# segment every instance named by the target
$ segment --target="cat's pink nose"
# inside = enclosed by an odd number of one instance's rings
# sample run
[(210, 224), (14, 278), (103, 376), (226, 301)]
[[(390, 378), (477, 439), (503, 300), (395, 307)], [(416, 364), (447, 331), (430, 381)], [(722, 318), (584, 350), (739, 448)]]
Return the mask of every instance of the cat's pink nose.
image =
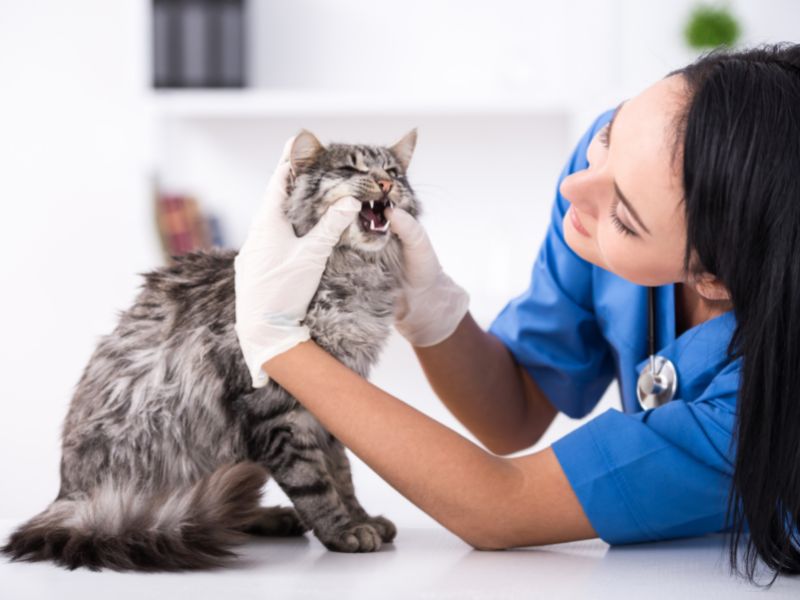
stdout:
[(393, 184), (394, 183), (390, 180), (379, 179), (377, 182), (381, 189), (383, 193), (388, 193), (391, 189)]

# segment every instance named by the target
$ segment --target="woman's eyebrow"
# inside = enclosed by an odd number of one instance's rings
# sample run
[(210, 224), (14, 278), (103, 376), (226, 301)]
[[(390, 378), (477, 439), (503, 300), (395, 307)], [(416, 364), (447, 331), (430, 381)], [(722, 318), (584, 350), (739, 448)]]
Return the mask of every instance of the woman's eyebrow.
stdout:
[(609, 144), (610, 146), (612, 130), (614, 122), (619, 112), (626, 100), (622, 100), (616, 108), (608, 124), (608, 136)]
[[(615, 192), (620, 200), (626, 207), (629, 212), (643, 229), (646, 232), (650, 235), (653, 235), (648, 228), (647, 228), (630, 202), (621, 191), (615, 180), (614, 185)], [(610, 121), (608, 127), (608, 137), (609, 147), (611, 144), (611, 137), (613, 124), (622, 107), (626, 101), (624, 99), (616, 108)]]

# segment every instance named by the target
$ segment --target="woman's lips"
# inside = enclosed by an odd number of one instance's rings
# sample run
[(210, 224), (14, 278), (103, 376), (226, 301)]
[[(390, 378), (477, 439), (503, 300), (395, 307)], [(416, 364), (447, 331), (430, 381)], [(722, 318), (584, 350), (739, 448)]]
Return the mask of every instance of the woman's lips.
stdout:
[(583, 235), (587, 237), (591, 237), (589, 233), (583, 226), (577, 214), (576, 210), (573, 205), (570, 205), (569, 210), (570, 218), (571, 222), (576, 230)]

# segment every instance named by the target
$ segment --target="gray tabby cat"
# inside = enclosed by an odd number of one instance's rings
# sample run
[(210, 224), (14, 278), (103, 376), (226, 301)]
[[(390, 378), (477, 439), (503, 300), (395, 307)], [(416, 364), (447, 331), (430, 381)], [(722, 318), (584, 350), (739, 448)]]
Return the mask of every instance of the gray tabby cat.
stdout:
[[(234, 250), (211, 250), (176, 257), (176, 264), (143, 274), (146, 280), (131, 309), (121, 313), (116, 330), (101, 338), (77, 386), (63, 428), (60, 492), (52, 504), (15, 531), (2, 551), (17, 560), (52, 560), (68, 568), (162, 570), (202, 568), (220, 565), (233, 554), (227, 547), (254, 535), (300, 535), (310, 528), (329, 550), (370, 553), (395, 537), (396, 527), (382, 516), (369, 516), (356, 499), (344, 446), (274, 381), (254, 389), (234, 331)], [(336, 144), (325, 147), (309, 132), (301, 131), (291, 149), (292, 174), (285, 211), (298, 236), (306, 234), (335, 200), (350, 194), (363, 202), (363, 209), (333, 251), (305, 319), (313, 340), (347, 366), (366, 378), (389, 336), (395, 299), (403, 277), (401, 243), (388, 229), (383, 210), (392, 203), (417, 216), (420, 208), (405, 175), (417, 138), (413, 130), (390, 148)], [(294, 508), (259, 506), (260, 493), (270, 474), (293, 502)]]

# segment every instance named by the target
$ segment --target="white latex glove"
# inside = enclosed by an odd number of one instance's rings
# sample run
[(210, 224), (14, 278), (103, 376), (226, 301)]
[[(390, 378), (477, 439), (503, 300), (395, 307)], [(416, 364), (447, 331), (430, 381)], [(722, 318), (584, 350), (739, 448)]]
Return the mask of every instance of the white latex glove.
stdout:
[(403, 292), (395, 307), (395, 327), (413, 346), (422, 347), (435, 345), (451, 336), (469, 309), (469, 294), (444, 273), (427, 234), (421, 224), (403, 209), (396, 207), (385, 212), (390, 222), (390, 230), (397, 234), (402, 243), (405, 266), (405, 279)]
[(305, 318), (309, 304), (319, 285), (320, 280), (333, 247), (361, 209), (361, 203), (353, 197), (344, 197), (336, 201), (305, 236), (298, 238), (280, 206), (286, 197), (286, 185), (290, 169), (289, 154), (294, 138), (286, 143), (283, 155), (268, 184), (264, 199), (242, 247), (234, 261), (235, 277), (235, 330), (255, 388), (264, 387), (270, 379), (262, 368), (264, 362), (310, 338), (308, 327), (299, 323)]

